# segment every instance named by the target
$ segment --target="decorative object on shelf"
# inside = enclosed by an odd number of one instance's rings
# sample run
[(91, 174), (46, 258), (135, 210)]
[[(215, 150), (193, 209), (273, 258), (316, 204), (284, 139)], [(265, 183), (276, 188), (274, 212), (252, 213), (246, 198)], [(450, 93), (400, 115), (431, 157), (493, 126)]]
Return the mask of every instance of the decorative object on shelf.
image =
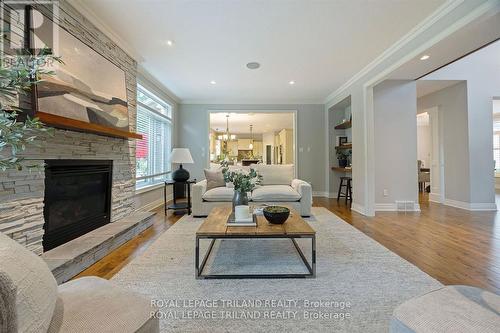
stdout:
[(233, 213), (235, 210), (235, 206), (244, 205), (248, 205), (248, 197), (247, 193), (255, 189), (257, 185), (261, 184), (262, 180), (262, 176), (259, 175), (256, 170), (252, 168), (249, 170), (230, 170), (228, 166), (227, 162), (222, 162), (221, 164), (225, 182), (228, 183), (233, 183), (234, 187), (234, 194), (232, 203), (233, 205)]
[(340, 147), (336, 147), (336, 156), (338, 160), (339, 164), (339, 167), (344, 168), (348, 166), (349, 160), (351, 154), (351, 150), (349, 150), (341, 149)]
[(184, 182), (188, 180), (190, 176), (189, 172), (183, 168), (183, 163), (190, 164), (194, 163), (191, 155), (189, 149), (185, 148), (175, 148), (172, 150), (171, 161), (173, 163), (180, 164), (179, 169), (175, 170), (172, 174), (172, 179), (178, 182)]
[(337, 145), (341, 146), (347, 143), (348, 141), (348, 137), (346, 136), (340, 136), (339, 139), (339, 144)]
[(269, 223), (276, 224), (281, 224), (285, 223), (288, 218), (290, 214), (290, 209), (286, 207), (278, 206), (268, 206), (263, 209), (263, 212), (264, 216)]

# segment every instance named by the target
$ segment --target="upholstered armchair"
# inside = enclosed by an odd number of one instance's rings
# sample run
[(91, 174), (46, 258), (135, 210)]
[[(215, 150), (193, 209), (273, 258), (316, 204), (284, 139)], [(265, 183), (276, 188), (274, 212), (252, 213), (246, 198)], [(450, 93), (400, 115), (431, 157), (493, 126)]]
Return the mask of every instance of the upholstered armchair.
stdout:
[(54, 277), (42, 258), (31, 252), (12, 239), (0, 233), (0, 333), (56, 333), (60, 332), (71, 333), (117, 332), (124, 333), (129, 332), (154, 333), (159, 332), (159, 321), (156, 315), (157, 309), (151, 307), (151, 301), (140, 294), (119, 287), (107, 280), (95, 277), (83, 277), (58, 286)]

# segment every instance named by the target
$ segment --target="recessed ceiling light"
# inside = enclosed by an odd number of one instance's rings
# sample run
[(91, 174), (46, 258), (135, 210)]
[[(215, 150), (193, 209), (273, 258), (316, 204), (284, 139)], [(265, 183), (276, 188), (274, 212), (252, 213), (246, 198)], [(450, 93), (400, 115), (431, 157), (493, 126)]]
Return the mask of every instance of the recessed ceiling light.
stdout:
[(174, 42), (171, 40), (166, 40), (166, 44), (169, 46), (173, 46)]
[(246, 64), (246, 67), (249, 69), (256, 69), (260, 68), (260, 64), (257, 62), (250, 62)]
[(294, 85), (295, 83), (296, 82), (292, 80), (290, 81), (289, 82), (290, 85)]
[(424, 55), (420, 57), (420, 60), (426, 60), (430, 58), (430, 56), (428, 55)]
[(213, 80), (209, 82), (211, 83), (209, 84), (215, 85), (216, 83), (217, 82)]

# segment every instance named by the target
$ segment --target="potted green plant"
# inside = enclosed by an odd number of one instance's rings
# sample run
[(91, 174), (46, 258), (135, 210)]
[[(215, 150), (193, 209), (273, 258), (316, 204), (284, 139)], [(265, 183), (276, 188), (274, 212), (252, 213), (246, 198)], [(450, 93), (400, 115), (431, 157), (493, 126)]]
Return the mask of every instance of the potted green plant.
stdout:
[(348, 166), (350, 155), (350, 150), (342, 149), (340, 148), (336, 148), (336, 156), (338, 160), (339, 166), (339, 167), (344, 168)]
[(248, 197), (247, 193), (253, 191), (257, 185), (260, 185), (262, 181), (262, 176), (257, 173), (257, 171), (252, 168), (248, 170), (241, 169), (229, 170), (228, 163), (224, 161), (221, 163), (223, 176), (226, 183), (231, 183), (234, 185), (233, 208), (233, 212), (235, 206), (242, 205), (248, 205)]
[(2, 66), (0, 69), (0, 171), (5, 171), (8, 169), (16, 169), (21, 170), (23, 166), (22, 162), (23, 158), (18, 154), (26, 149), (27, 145), (35, 145), (36, 138), (41, 134), (45, 132), (51, 132), (52, 128), (47, 128), (38, 118), (29, 116), (28, 111), (30, 110), (18, 106), (23, 98), (29, 97), (32, 88), (39, 83), (42, 75), (48, 76), (55, 74), (45, 68), (54, 61), (62, 63), (61, 59), (50, 54), (46, 50), (42, 50), (39, 54), (33, 55), (28, 52), (12, 56), (2, 55)]

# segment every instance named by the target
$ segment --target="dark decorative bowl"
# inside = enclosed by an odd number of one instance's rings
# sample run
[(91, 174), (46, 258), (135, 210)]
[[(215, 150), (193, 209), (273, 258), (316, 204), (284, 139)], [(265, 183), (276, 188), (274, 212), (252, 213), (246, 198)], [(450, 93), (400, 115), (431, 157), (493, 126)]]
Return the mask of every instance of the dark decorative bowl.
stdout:
[(283, 224), (288, 218), (290, 214), (290, 210), (288, 208), (279, 206), (268, 206), (263, 209), (263, 214), (267, 221), (273, 224)]

